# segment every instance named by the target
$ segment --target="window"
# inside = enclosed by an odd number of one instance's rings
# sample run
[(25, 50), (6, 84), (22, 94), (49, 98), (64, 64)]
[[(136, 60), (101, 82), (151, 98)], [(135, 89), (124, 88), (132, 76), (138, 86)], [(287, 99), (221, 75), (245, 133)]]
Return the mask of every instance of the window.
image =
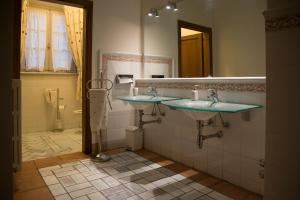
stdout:
[(75, 72), (76, 70), (68, 44), (65, 17), (63, 12), (31, 7), (28, 11), (27, 32), (26, 40), (25, 59), (25, 66), (24, 71), (33, 71), (40, 72), (44, 71), (61, 72)]

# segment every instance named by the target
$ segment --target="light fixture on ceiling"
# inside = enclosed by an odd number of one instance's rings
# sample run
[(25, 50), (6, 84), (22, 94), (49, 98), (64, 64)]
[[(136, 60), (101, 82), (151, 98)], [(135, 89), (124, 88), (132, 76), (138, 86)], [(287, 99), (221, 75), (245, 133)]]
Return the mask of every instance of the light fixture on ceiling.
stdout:
[(159, 15), (158, 10), (154, 8), (151, 8), (149, 12), (148, 11), (148, 16), (151, 17), (157, 17), (158, 19)]
[(165, 8), (168, 10), (178, 11), (177, 4), (175, 2), (169, 1), (168, 2)]

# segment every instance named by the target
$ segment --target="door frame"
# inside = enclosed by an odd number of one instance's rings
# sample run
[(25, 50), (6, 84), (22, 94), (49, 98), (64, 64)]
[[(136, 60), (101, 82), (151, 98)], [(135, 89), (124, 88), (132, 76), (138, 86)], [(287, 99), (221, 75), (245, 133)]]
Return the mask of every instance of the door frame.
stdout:
[[(72, 6), (82, 8), (84, 9), (84, 22), (85, 22), (84, 26), (85, 30), (84, 34), (83, 53), (83, 59), (84, 67), (83, 65), (82, 90), (82, 147), (82, 151), (86, 154), (90, 154), (92, 150), (92, 137), (90, 129), (89, 104), (87, 97), (87, 90), (85, 86), (86, 82), (91, 79), (92, 75), (92, 38), (93, 16), (93, 1), (89, 0), (38, 0), (47, 2)], [(16, 37), (15, 49), (14, 47), (16, 57), (14, 66), (13, 71), (13, 75), (15, 79), (20, 79), (20, 44), (21, 28), (21, 24), (22, 0), (15, 0), (17, 5), (16, 20), (15, 27), (16, 31), (17, 29), (15, 39)]]
[(212, 45), (212, 28), (188, 22), (180, 20), (178, 20), (177, 23), (178, 49), (178, 74), (179, 78), (182, 76), (181, 71), (181, 32), (181, 28), (185, 28), (197, 31), (202, 32), (208, 33), (209, 35), (210, 41), (209, 39), (210, 53), (210, 73), (212, 77), (213, 75), (213, 68)]

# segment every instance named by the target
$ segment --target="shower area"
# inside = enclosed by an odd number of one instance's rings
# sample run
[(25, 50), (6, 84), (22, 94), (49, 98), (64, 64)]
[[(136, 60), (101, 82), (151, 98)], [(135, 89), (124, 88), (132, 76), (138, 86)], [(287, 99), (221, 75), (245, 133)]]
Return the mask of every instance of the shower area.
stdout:
[(22, 160), (24, 161), (40, 159), (55, 156), (82, 151), (82, 82), (83, 38), (83, 9), (64, 5), (35, 0), (24, 0), (22, 6), (21, 47), (21, 65), (20, 74), (22, 85), (21, 91), (22, 123)]

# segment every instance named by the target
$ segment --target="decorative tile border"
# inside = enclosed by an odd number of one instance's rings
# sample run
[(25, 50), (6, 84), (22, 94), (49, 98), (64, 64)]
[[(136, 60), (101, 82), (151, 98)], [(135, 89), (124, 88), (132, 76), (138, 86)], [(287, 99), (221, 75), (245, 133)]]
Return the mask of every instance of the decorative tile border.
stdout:
[(299, 15), (295, 15), (283, 17), (280, 17), (276, 18), (266, 19), (266, 23), (265, 28), (267, 32), (274, 31), (278, 31), (280, 30), (292, 28), (300, 26), (300, 13)]
[(265, 92), (266, 88), (265, 83), (240, 83), (242, 80), (237, 83), (229, 83), (217, 81), (215, 83), (199, 82), (161, 82), (149, 81), (145, 82), (139, 81), (136, 82), (136, 87), (145, 87), (154, 86), (158, 88), (177, 89), (191, 89), (195, 88), (195, 85), (199, 85), (196, 87), (200, 90), (215, 89), (221, 91), (237, 91), (258, 92)]
[(265, 28), (267, 32), (272, 32), (277, 31), (294, 28), (300, 26), (300, 4), (299, 2), (297, 3), (292, 3), (284, 7), (272, 9), (265, 11), (264, 14), (266, 22), (265, 24)]
[(167, 64), (169, 68), (169, 75), (171, 78), (172, 74), (172, 70), (173, 62), (172, 58), (163, 57), (155, 56), (150, 56), (146, 55), (146, 56), (134, 54), (116, 53), (106, 53), (102, 55), (102, 68), (104, 77), (107, 77), (108, 66), (108, 62), (110, 61), (129, 62), (147, 63), (162, 64)]

